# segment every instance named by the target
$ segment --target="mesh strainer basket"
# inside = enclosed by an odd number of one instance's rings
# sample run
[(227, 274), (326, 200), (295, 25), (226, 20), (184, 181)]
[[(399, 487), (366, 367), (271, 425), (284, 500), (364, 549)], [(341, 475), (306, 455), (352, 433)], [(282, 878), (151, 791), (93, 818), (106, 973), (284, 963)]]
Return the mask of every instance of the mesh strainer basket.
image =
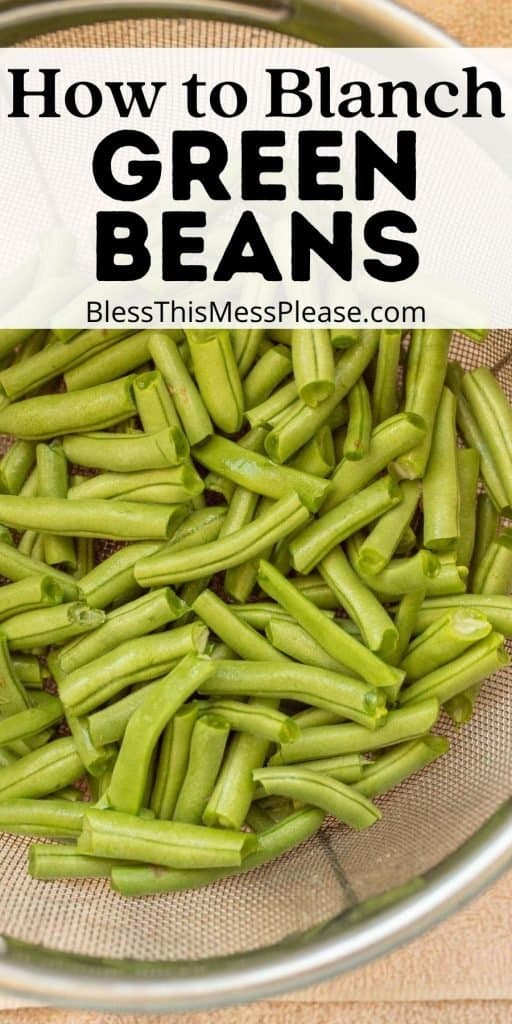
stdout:
[[(506, 669), (486, 684), (473, 722), (457, 732), (445, 721), (440, 726), (453, 742), (450, 754), (379, 801), (385, 812), (381, 823), (366, 833), (354, 834), (329, 821), (314, 838), (272, 864), (243, 876), (216, 883), (201, 891), (124, 902), (104, 881), (32, 882), (26, 874), (27, 841), (12, 836), (1, 840), (0, 987), (49, 1002), (148, 1012), (209, 1008), (301, 987), (356, 966), (401, 944), (448, 914), (494, 879), (512, 860), (512, 747), (512, 670)], [(0, 43), (36, 46), (164, 46), (445, 45), (447, 38), (406, 11), (380, 0), (297, 0), (292, 11), (278, 1), (253, 5), (217, 0), (158, 0), (56, 0), (37, 3), (0, 1)], [(482, 347), (455, 335), (452, 354), (468, 368), (482, 362), (492, 367), (512, 401), (512, 331), (494, 331)]]

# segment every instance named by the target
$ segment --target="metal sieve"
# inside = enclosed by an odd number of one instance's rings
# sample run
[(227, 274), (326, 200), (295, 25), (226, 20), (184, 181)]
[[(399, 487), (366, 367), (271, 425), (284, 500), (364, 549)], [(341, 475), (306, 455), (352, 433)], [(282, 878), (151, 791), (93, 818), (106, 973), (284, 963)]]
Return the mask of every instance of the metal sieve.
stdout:
[[(512, 669), (506, 669), (484, 686), (473, 722), (457, 731), (445, 720), (440, 727), (453, 741), (450, 754), (379, 801), (385, 812), (381, 823), (366, 833), (354, 834), (330, 820), (314, 838), (273, 863), (241, 877), (220, 881), (202, 891), (124, 901), (101, 880), (46, 883), (29, 880), (26, 870), (27, 839), (2, 836), (0, 851), (2, 886), (0, 919), (0, 987), (47, 1003), (139, 1012), (198, 1010), (259, 998), (315, 983), (390, 951), (448, 915), (497, 877), (512, 861)], [(446, 37), (410, 13), (384, 0), (296, 0), (293, 9), (281, 4), (155, 0), (46, 0), (40, 3), (0, 1), (0, 43), (34, 46), (163, 46), (446, 45)], [(512, 401), (512, 331), (493, 331), (484, 346), (475, 346), (459, 335), (454, 337), (452, 355), (468, 368), (484, 363), (492, 367)]]

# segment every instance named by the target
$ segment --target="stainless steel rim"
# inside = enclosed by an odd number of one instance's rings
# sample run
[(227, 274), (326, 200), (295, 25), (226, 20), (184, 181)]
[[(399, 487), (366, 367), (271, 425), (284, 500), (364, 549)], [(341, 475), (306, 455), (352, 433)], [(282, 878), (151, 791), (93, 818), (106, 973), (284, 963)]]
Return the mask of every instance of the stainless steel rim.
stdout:
[(436, 47), (453, 45), (453, 40), (439, 28), (425, 21), (415, 13), (387, 0), (278, 0), (142, 0), (32, 0), (0, 0), (0, 42), (4, 47), (46, 32), (102, 21), (132, 18), (187, 17), (242, 23), (297, 36), (319, 45), (382, 46)]
[[(441, 921), (477, 895), (512, 865), (512, 802), (508, 803), (451, 856), (403, 890), (360, 905), (310, 933), (294, 936), (277, 945), (239, 956), (199, 962), (156, 964), (96, 961), (0, 939), (0, 987), (13, 994), (52, 1004), (128, 1012), (154, 1012), (202, 1010), (269, 997), (325, 980), (337, 974), (356, 968), (402, 945)], [(225, 0), (75, 0), (0, 0), (0, 41), (4, 46), (46, 32), (98, 21), (143, 17), (194, 17), (254, 24), (271, 30), (300, 36), (320, 45), (370, 45), (445, 46), (453, 43), (441, 30), (387, 0), (297, 0), (293, 10), (277, 0), (255, 4)]]
[(57, 954), (7, 941), (0, 948), (0, 985), (8, 991), (50, 1004), (128, 1012), (198, 1011), (265, 998), (324, 981), (342, 972), (352, 970), (406, 943), (440, 922), (475, 897), (512, 865), (512, 804), (510, 800), (470, 839), (439, 865), (407, 887), (412, 893), (401, 892), (390, 902), (390, 893), (382, 898), (380, 910), (377, 900), (362, 904), (311, 933), (286, 940), (282, 943), (244, 955), (194, 963), (140, 964), (134, 961), (118, 964)]

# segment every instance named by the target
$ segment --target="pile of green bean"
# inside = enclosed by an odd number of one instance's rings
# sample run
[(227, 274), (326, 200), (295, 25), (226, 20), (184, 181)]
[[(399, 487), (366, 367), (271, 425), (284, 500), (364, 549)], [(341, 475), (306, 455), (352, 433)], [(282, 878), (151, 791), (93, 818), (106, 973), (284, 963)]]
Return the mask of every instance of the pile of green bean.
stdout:
[(365, 829), (380, 819), (375, 799), (446, 752), (449, 742), (434, 729), (443, 710), (458, 726), (470, 719), (483, 681), (509, 663), (503, 640), (512, 636), (512, 531), (501, 521), (512, 515), (512, 409), (493, 374), (485, 366), (467, 374), (451, 361), (449, 331), (342, 331), (184, 330), (129, 332), (125, 330), (36, 332), (21, 342), (12, 332), (0, 332), (0, 431), (13, 439), (0, 464), (0, 668), (0, 830), (47, 840), (30, 846), (29, 871), (35, 879), (106, 877), (124, 897), (192, 888), (257, 867), (314, 834), (328, 813), (352, 829)]

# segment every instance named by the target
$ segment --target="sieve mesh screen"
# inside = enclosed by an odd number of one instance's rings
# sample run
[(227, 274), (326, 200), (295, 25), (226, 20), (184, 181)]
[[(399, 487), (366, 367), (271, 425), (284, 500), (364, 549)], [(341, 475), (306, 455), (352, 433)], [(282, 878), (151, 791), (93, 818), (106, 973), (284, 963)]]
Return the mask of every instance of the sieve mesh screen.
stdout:
[(199, 47), (304, 47), (312, 44), (296, 37), (261, 28), (219, 21), (214, 22), (189, 18), (149, 19), (101, 22), (39, 35), (28, 39), (22, 44), (31, 47)]
[[(449, 754), (378, 801), (384, 811), (383, 820), (365, 833), (352, 833), (333, 821), (327, 821), (318, 835), (275, 862), (241, 877), (220, 881), (203, 890), (127, 901), (115, 894), (104, 880), (39, 882), (27, 877), (26, 861), (29, 839), (2, 836), (0, 844), (0, 870), (3, 883), (0, 905), (0, 934), (53, 950), (98, 958), (156, 961), (190, 960), (224, 956), (266, 946), (324, 923), (356, 903), (411, 880), (453, 852), (481, 826), (512, 792), (512, 669), (505, 669), (485, 685), (472, 723), (456, 731), (446, 718), (440, 728), (453, 742)], [(31, 37), (22, 46), (191, 46), (308, 46), (303, 40), (264, 29), (196, 19), (180, 18), (115, 21), (97, 23)], [(461, 335), (454, 335), (452, 356), (469, 369), (482, 363), (491, 366), (512, 401), (512, 331), (493, 331), (483, 346), (471, 344)]]

